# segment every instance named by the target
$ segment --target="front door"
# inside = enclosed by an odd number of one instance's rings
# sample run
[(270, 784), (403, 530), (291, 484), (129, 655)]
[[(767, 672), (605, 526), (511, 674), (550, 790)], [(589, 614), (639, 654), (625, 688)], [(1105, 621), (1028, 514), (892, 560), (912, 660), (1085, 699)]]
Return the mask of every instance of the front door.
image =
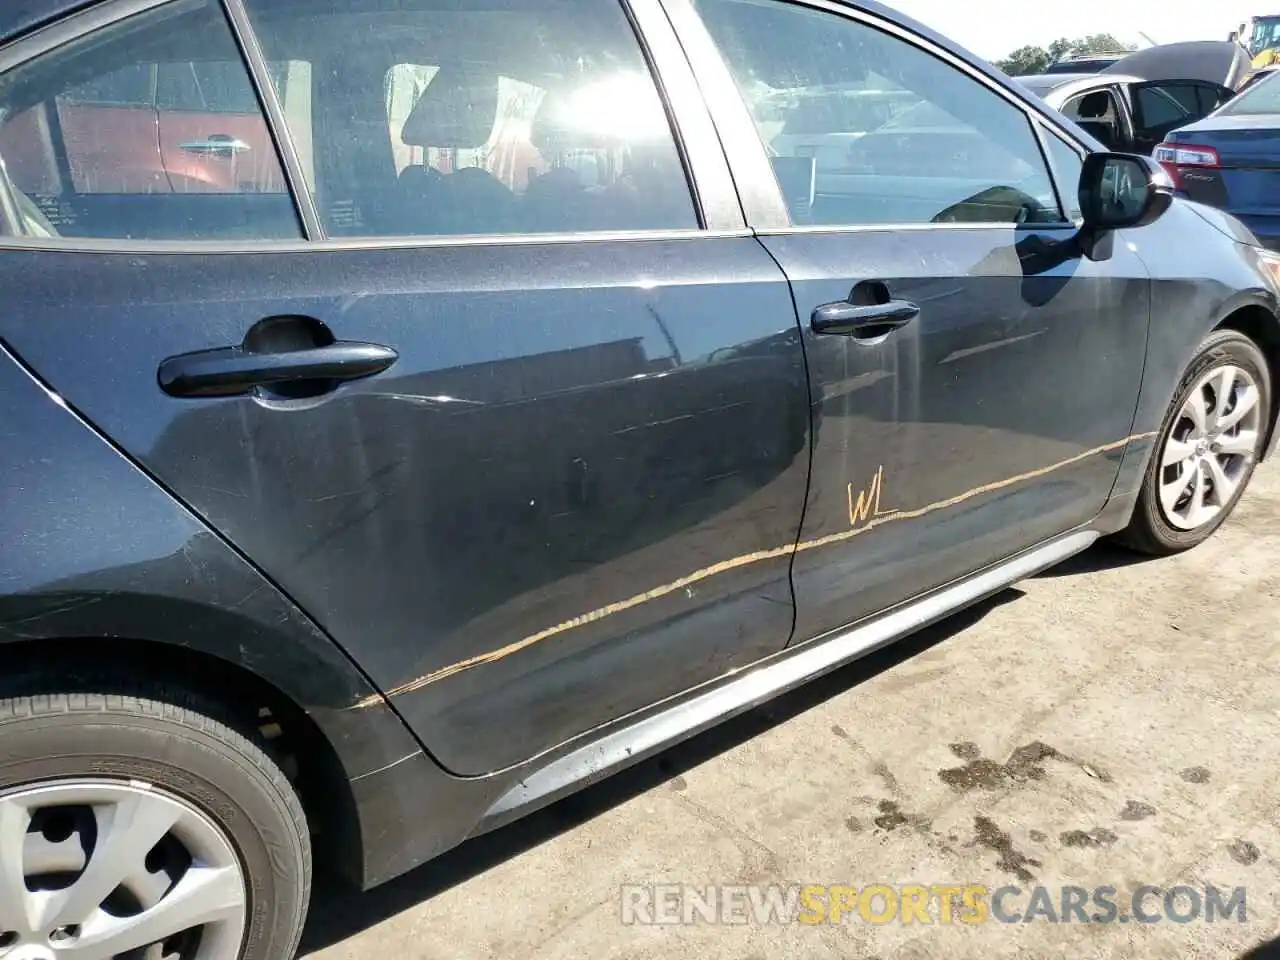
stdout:
[[(852, 624), (1093, 519), (1108, 498), (1134, 419), (1149, 314), (1147, 274), (1132, 248), (1119, 237), (1107, 262), (1084, 260), (1071, 244), (1076, 230), (1055, 189), (1048, 153), (1072, 187), (1079, 179), (1080, 156), (1064, 138), (1041, 141), (1022, 104), (909, 40), (879, 29), (874, 19), (753, 0), (697, 0), (696, 9), (743, 95), (753, 127), (769, 142), (769, 156), (785, 185), (781, 224), (763, 202), (753, 214), (765, 245), (787, 272), (804, 328), (815, 422), (813, 476), (794, 568), (798, 641)], [(820, 94), (829, 100), (827, 134), (840, 148), (803, 157), (788, 152), (789, 106)], [(751, 176), (741, 139), (735, 151), (741, 180)], [(809, 163), (808, 190), (798, 189), (797, 164)], [(706, 73), (714, 68), (711, 53), (694, 59)], [(731, 126), (734, 114), (723, 108), (717, 122)]]
[[(808, 398), (801, 342), (785, 277), (752, 236), (703, 229), (658, 92), (623, 8), (595, 2), (398, 3), (391, 25), (385, 3), (283, 5), (248, 2), (265, 59), (316, 79), (307, 122), (315, 141), (297, 145), (314, 163), (299, 203), (312, 203), (327, 240), (304, 242), (296, 217), (291, 240), (236, 246), (255, 222), (221, 217), (229, 193), (182, 197), (166, 188), (128, 198), (134, 222), (183, 206), (189, 242), (174, 250), (112, 231), (110, 220), (62, 218), (44, 249), (0, 248), (0, 285), (11, 294), (0, 334), (54, 389), (264, 570), (360, 662), (447, 770), (470, 775), (494, 771), (784, 647), (793, 622), (788, 563), (800, 520), (808, 467)], [(242, 62), (217, 2), (162, 5), (16, 68), (15, 111), (56, 99), (62, 78), (101, 74), (137, 60)], [(733, 191), (719, 152), (688, 157), (709, 226), (709, 200)], [(75, 183), (16, 182), (48, 210), (77, 207)], [(392, 140), (390, 83), (405, 75), (419, 84)], [(280, 177), (256, 175), (237, 181), (248, 192)]]

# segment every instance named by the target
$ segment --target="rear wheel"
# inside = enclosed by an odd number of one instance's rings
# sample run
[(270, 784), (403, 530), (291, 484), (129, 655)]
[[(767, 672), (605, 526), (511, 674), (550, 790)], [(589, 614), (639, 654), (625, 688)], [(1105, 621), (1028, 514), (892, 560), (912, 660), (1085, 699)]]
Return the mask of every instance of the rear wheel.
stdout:
[(1176, 553), (1194, 547), (1210, 537), (1239, 502), (1256, 467), (1266, 437), (1271, 405), (1271, 384), (1266, 360), (1256, 345), (1244, 335), (1230, 330), (1211, 333), (1185, 374), (1164, 421), (1131, 523), (1116, 539), (1134, 549), (1157, 555)]
[(0, 686), (0, 960), (277, 960), (293, 956), (301, 930), (310, 886), (310, 850), (304, 815), (290, 783), (257, 742), (253, 731), (221, 715), (217, 707), (181, 692), (156, 689), (144, 696), (97, 692), (29, 692), (4, 697)]

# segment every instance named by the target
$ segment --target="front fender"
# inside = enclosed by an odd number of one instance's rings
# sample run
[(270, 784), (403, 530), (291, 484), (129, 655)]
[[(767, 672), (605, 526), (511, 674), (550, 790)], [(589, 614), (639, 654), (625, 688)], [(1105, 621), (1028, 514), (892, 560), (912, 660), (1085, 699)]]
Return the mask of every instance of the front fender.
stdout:
[[(1147, 267), (1152, 284), (1150, 333), (1133, 433), (1154, 433), (1160, 427), (1181, 379), (1205, 336), (1242, 311), (1257, 307), (1275, 318), (1279, 305), (1271, 282), (1258, 265), (1252, 245), (1241, 242), (1200, 214), (1192, 203), (1176, 199), (1161, 220), (1140, 229), (1120, 232), (1115, 240), (1129, 243)], [(1154, 443), (1154, 436), (1130, 444), (1113, 492), (1113, 500), (1132, 501), (1138, 493)], [(1267, 453), (1276, 445), (1274, 432)]]

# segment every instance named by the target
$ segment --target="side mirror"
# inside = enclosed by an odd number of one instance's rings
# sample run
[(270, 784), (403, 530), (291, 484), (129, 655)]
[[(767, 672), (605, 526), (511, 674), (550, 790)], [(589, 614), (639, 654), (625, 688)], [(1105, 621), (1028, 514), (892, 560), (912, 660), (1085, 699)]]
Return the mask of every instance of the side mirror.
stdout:
[(1174, 185), (1168, 173), (1153, 159), (1133, 154), (1100, 152), (1088, 155), (1083, 164), (1078, 193), (1079, 204), (1086, 229), (1093, 233), (1145, 226), (1157, 220), (1171, 205), (1174, 194)]

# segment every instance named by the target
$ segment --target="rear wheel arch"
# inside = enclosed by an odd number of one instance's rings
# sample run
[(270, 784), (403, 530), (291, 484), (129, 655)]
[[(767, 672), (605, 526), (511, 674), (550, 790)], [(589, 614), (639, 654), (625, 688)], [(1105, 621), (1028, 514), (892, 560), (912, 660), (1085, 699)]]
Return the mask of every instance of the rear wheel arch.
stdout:
[(169, 686), (219, 704), (246, 735), (264, 742), (298, 793), (312, 833), (326, 837), (319, 850), (328, 853), (319, 863), (344, 875), (358, 877), (363, 866), (359, 825), (351, 784), (332, 742), (310, 714), (287, 693), (259, 674), (239, 664), (203, 650), (167, 642), (116, 637), (73, 636), (9, 641), (0, 646), (10, 688), (34, 696), (42, 692), (133, 691), (142, 684)]

